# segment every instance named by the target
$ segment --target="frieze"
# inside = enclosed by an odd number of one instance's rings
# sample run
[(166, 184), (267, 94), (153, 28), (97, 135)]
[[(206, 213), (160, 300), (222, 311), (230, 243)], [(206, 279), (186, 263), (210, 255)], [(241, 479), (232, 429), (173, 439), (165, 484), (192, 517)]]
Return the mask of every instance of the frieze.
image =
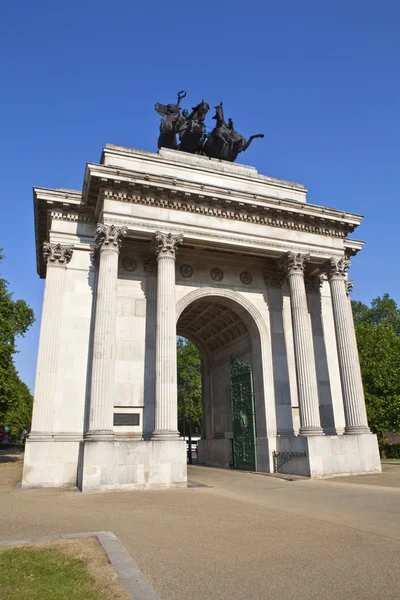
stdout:
[[(280, 242), (260, 240), (249, 237), (241, 237), (229, 235), (223, 235), (218, 231), (216, 234), (214, 231), (215, 238), (219, 241), (223, 240), (229, 242), (238, 242), (242, 244), (246, 244), (248, 247), (257, 246), (268, 251), (269, 248), (274, 248), (278, 251), (282, 252), (286, 251), (288, 246), (287, 242)], [(135, 221), (129, 221), (130, 230), (136, 227), (142, 229), (147, 229), (154, 232), (155, 228), (154, 223), (142, 221)], [(169, 230), (165, 227), (163, 227), (163, 231), (171, 231), (171, 233), (176, 233), (178, 232), (185, 236), (190, 237), (190, 230), (176, 229), (176, 228)], [(319, 257), (326, 260), (327, 256), (327, 251), (320, 251), (312, 248), (312, 257)], [(127, 225), (127, 220), (112, 219), (115, 224), (120, 224)], [(207, 236), (209, 236), (209, 232), (207, 230)]]
[[(345, 238), (348, 232), (332, 226), (318, 225), (300, 221), (295, 219), (282, 218), (284, 214), (278, 215), (270, 215), (265, 213), (285, 213), (280, 208), (253, 206), (231, 200), (225, 200), (212, 197), (199, 196), (199, 202), (190, 202), (191, 193), (183, 194), (187, 199), (180, 200), (163, 197), (150, 196), (105, 190), (103, 190), (104, 197), (108, 199), (158, 207), (187, 212), (202, 214), (208, 216), (236, 220), (309, 233), (314, 233), (334, 237)], [(234, 210), (235, 204), (239, 205), (240, 210)], [(309, 215), (313, 220), (318, 219), (313, 215)], [(217, 206), (221, 203), (228, 206)], [(210, 205), (204, 204), (210, 201)], [(228, 208), (231, 204), (233, 208)], [(305, 220), (308, 215), (304, 215)]]

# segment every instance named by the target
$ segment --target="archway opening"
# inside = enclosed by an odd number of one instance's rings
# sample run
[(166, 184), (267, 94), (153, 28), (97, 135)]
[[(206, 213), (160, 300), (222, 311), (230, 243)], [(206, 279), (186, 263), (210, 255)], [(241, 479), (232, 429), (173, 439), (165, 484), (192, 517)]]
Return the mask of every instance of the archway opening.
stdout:
[(178, 335), (177, 340), (177, 381), (178, 403), (178, 428), (181, 438), (186, 440), (188, 459), (189, 464), (197, 463), (198, 451), (198, 443), (201, 438), (202, 430), (202, 393), (203, 365), (200, 353), (196, 345), (186, 338)]
[(210, 466), (256, 470), (259, 462), (259, 454), (264, 451), (257, 441), (265, 436), (265, 414), (260, 337), (257, 326), (253, 318), (243, 306), (231, 298), (220, 295), (206, 295), (178, 307), (177, 335), (187, 339), (199, 349), (202, 365), (202, 414), (201, 437), (198, 443), (198, 463)]

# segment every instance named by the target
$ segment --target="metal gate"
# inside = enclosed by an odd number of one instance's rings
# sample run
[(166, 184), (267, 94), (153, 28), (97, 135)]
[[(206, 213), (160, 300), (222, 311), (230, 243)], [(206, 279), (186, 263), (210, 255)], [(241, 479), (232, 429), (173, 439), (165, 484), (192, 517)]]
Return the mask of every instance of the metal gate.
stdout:
[(233, 467), (239, 469), (257, 471), (256, 438), (254, 401), (253, 380), (252, 368), (244, 363), (236, 359), (231, 359), (231, 398), (233, 430)]

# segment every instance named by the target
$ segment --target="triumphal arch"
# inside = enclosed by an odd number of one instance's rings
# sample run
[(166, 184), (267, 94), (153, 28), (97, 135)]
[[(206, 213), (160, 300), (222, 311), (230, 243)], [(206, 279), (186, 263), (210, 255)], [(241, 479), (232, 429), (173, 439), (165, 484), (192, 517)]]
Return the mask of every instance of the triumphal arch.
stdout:
[(307, 203), (305, 186), (261, 175), (253, 167), (161, 147), (157, 154), (108, 144), (102, 152), (100, 164), (87, 164), (81, 191), (35, 188), (34, 197), (38, 273), (46, 280), (37, 370), (32, 428), (26, 446), (23, 487), (76, 485), (83, 491), (172, 487), (186, 485), (186, 445), (177, 432), (176, 335), (184, 336), (198, 346), (203, 362), (203, 429), (199, 449), (199, 463), (269, 472), (276, 470), (313, 477), (380, 471), (377, 441), (368, 428), (350, 301), (349, 261), (362, 247), (362, 242), (348, 238), (362, 220), (357, 214)]

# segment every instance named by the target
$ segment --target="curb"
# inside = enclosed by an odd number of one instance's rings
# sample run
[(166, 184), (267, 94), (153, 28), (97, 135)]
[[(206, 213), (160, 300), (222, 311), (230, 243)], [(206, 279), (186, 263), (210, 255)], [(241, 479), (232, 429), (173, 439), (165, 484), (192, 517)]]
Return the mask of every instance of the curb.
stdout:
[(111, 532), (88, 532), (24, 539), (0, 542), (0, 547), (12, 546), (18, 544), (30, 544), (40, 542), (56, 541), (62, 539), (69, 539), (89, 537), (97, 537), (128, 595), (131, 600), (161, 600), (155, 592), (150, 584), (139, 569), (136, 563), (130, 556), (124, 547), (115, 535)]

